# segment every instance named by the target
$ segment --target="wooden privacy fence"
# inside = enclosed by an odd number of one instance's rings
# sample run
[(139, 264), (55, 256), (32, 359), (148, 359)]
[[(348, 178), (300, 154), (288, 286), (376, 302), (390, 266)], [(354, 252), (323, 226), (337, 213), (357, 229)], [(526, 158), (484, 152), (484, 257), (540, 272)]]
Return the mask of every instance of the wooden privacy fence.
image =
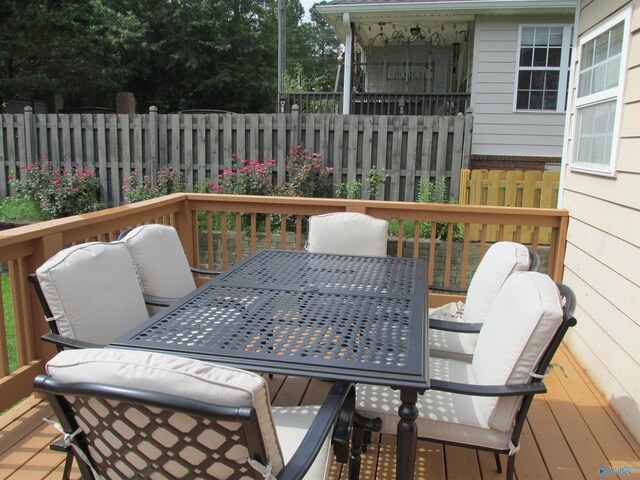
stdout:
[[(556, 208), (558, 196), (560, 172), (529, 171), (479, 170), (462, 169), (460, 176), (460, 186), (458, 203), (462, 205), (476, 205), (539, 208)], [(473, 240), (480, 240), (482, 233), (478, 226), (473, 226), (470, 233)], [(538, 241), (542, 243), (549, 243), (550, 232), (542, 229)], [(485, 233), (487, 240), (495, 240), (499, 232), (494, 228)], [(531, 230), (524, 226), (523, 235), (526, 240), (531, 239)], [(515, 233), (513, 227), (507, 227), (506, 238), (512, 238)]]
[(155, 178), (158, 168), (171, 168), (184, 173), (188, 192), (206, 179), (215, 179), (226, 169), (235, 169), (232, 159), (233, 152), (241, 159), (264, 161), (267, 157), (278, 161), (274, 182), (284, 182), (286, 173), (285, 159), (292, 146), (305, 145), (311, 153), (321, 153), (327, 166), (333, 168), (332, 183), (366, 180), (368, 170), (374, 167), (385, 168), (391, 176), (380, 199), (395, 200), (415, 200), (419, 178), (450, 177), (451, 191), (458, 191), (460, 168), (468, 165), (471, 141), (472, 115), (431, 117), (421, 116), (378, 116), (319, 114), (300, 114), (298, 107), (288, 114), (159, 114), (154, 106), (147, 114), (34, 114), (29, 106), (23, 114), (1, 114), (0, 143), (0, 162), (4, 174), (0, 176), (0, 197), (14, 192), (7, 180), (7, 175), (20, 175), (20, 167), (45, 159), (59, 169), (89, 168), (97, 174), (102, 186), (104, 202), (111, 206), (123, 203), (122, 184), (135, 168), (139, 174)]

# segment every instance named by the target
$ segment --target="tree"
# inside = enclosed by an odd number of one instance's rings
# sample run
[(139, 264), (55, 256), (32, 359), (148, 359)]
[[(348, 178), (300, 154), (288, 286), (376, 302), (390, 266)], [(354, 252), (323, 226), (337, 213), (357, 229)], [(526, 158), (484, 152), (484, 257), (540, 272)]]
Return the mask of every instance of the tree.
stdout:
[(302, 90), (313, 91), (332, 91), (338, 65), (337, 58), (340, 44), (337, 37), (331, 28), (318, 13), (314, 5), (310, 11), (311, 21), (307, 22), (302, 21), (303, 11), (298, 0), (292, 0), (287, 13), (293, 17), (288, 20), (288, 32), (287, 41), (287, 73), (290, 78), (297, 78)]

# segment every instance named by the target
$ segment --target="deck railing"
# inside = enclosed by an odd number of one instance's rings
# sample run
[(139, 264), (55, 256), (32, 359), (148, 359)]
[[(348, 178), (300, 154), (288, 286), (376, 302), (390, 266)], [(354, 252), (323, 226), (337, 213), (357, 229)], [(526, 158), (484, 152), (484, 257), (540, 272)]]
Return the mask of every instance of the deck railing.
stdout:
[[(464, 114), (470, 106), (470, 93), (437, 93), (427, 94), (355, 92), (351, 94), (350, 113), (356, 115), (409, 115), (434, 116)], [(342, 113), (343, 94), (339, 92), (302, 92), (290, 93), (279, 93), (278, 112), (283, 113), (291, 113), (293, 105), (299, 105), (301, 113), (319, 113), (323, 114)]]
[[(6, 230), (0, 236), (0, 262), (2, 266), (2, 283), (10, 286), (11, 297), (0, 304), (0, 412), (31, 393), (31, 383), (35, 375), (42, 372), (46, 361), (55, 354), (55, 349), (39, 339), (48, 328), (37, 300), (26, 277), (48, 258), (67, 246), (88, 241), (113, 241), (122, 229), (139, 224), (151, 222), (173, 224), (178, 231), (190, 264), (226, 269), (259, 248), (304, 249), (307, 216), (338, 211), (360, 212), (391, 220), (389, 250), (392, 255), (424, 258), (428, 264), (429, 283), (466, 286), (478, 262), (490, 244), (485, 234), (481, 234), (480, 241), (472, 242), (468, 232), (476, 225), (483, 233), (497, 228), (499, 239), (509, 239), (528, 243), (545, 258), (541, 269), (557, 280), (561, 279), (568, 218), (568, 212), (564, 210), (471, 206), (329, 199), (311, 199), (280, 197), (261, 197), (180, 193), (156, 199), (88, 214)], [(448, 298), (430, 294), (430, 307), (442, 304)], [(11, 367), (9, 349), (15, 342), (17, 367)], [(550, 231), (548, 246), (539, 243), (540, 231)], [(12, 314), (15, 327), (5, 330), (5, 319)], [(525, 238), (525, 228), (534, 233)], [(16, 340), (6, 341), (9, 333)], [(431, 231), (425, 239), (419, 235)]]

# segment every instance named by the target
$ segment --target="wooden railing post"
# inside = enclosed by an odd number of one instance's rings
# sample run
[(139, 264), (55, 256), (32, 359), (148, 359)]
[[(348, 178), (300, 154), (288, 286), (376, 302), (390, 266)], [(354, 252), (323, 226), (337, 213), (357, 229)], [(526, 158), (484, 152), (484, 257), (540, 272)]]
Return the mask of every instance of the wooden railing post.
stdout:
[(157, 184), (158, 162), (158, 111), (156, 106), (151, 106), (149, 109), (148, 136), (148, 147), (147, 151), (148, 165), (148, 174), (151, 180), (151, 185), (155, 188)]

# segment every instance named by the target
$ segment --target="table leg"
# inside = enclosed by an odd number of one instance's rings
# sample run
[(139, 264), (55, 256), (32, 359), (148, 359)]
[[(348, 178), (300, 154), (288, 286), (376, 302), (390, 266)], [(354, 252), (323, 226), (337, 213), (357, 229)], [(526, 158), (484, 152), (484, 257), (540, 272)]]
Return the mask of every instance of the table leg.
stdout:
[(413, 479), (415, 461), (417, 446), (417, 426), (415, 421), (418, 416), (418, 410), (416, 406), (418, 392), (413, 389), (401, 389), (400, 394), (402, 404), (398, 410), (400, 418), (397, 428), (397, 461), (396, 480), (409, 480)]

